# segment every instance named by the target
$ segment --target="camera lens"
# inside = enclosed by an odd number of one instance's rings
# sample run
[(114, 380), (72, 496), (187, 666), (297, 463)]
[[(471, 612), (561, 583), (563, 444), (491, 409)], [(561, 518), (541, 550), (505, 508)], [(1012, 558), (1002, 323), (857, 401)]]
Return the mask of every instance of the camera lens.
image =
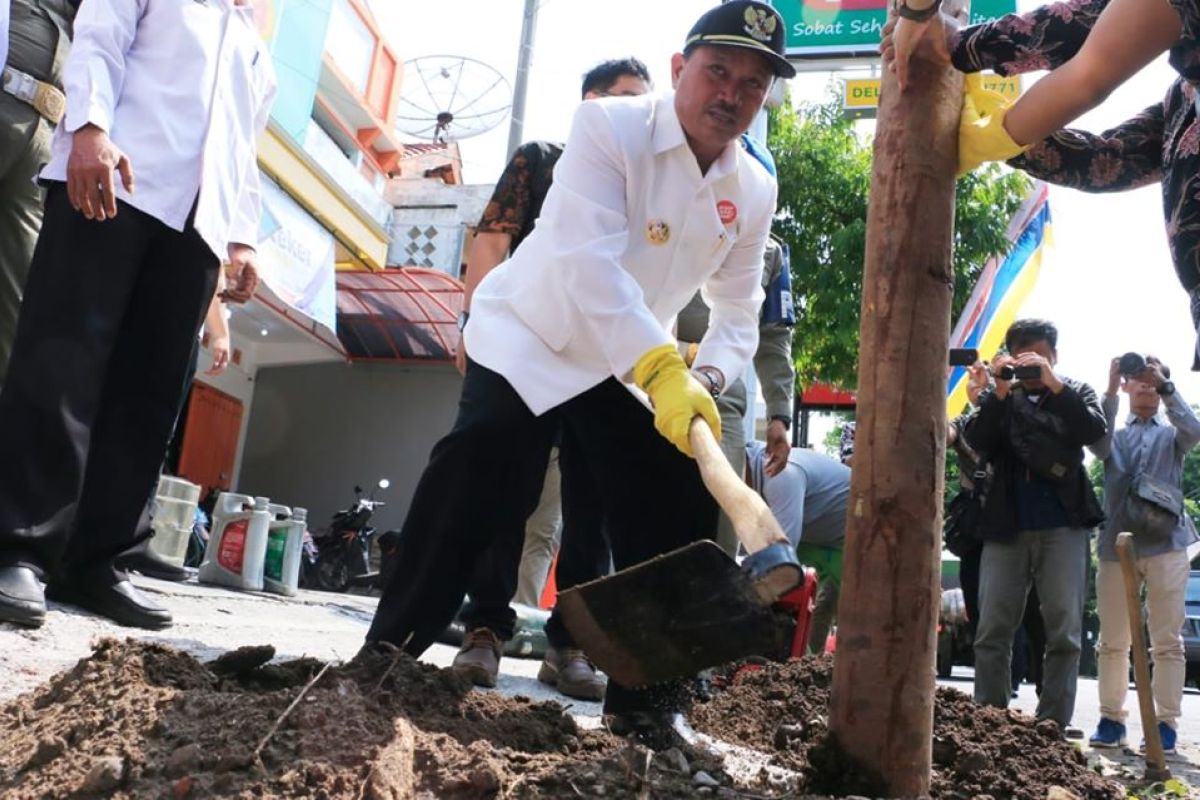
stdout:
[(999, 378), (1003, 380), (1012, 380), (1015, 376), (1015, 371), (1013, 367), (1008, 365), (1002, 366), (999, 371)]
[(1129, 377), (1134, 376), (1142, 372), (1146, 367), (1146, 360), (1141, 354), (1134, 352), (1128, 352), (1120, 357), (1118, 366), (1120, 374)]

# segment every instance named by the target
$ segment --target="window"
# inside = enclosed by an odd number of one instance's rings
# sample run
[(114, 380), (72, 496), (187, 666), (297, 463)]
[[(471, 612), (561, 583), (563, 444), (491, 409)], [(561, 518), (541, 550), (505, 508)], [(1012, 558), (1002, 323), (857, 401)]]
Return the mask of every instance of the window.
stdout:
[(334, 0), (326, 43), (326, 49), (338, 69), (362, 95), (366, 94), (376, 46), (376, 39), (370, 29), (348, 0)]

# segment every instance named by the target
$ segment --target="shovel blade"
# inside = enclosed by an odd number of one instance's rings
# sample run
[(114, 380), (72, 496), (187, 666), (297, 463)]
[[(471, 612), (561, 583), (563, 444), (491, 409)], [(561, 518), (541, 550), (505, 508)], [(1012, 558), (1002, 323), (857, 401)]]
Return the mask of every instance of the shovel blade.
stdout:
[(600, 669), (621, 685), (634, 688), (695, 675), (698, 671), (750, 656), (774, 656), (787, 651), (786, 628), (758, 592), (749, 576), (712, 541), (700, 541), (605, 577), (561, 592), (557, 602), (564, 621), (575, 641)]

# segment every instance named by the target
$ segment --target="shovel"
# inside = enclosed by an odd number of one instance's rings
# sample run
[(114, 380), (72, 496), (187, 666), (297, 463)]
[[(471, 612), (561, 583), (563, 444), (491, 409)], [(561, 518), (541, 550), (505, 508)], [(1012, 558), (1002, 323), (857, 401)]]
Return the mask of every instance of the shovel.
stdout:
[(1145, 777), (1146, 781), (1159, 782), (1169, 779), (1172, 775), (1167, 767), (1153, 701), (1146, 645), (1143, 636), (1143, 626), (1138, 588), (1140, 584), (1136, 574), (1135, 563), (1136, 555), (1132, 533), (1122, 532), (1117, 535), (1116, 546), (1124, 581), (1130, 629), (1135, 681), (1145, 742)]
[(761, 497), (740, 478), (730, 466), (707, 424), (697, 417), (692, 423), (688, 435), (704, 484), (733, 524), (738, 539), (750, 554), (740, 566), (712, 541), (699, 541), (608, 576), (559, 593), (557, 602), (564, 621), (578, 646), (619, 685), (634, 688), (695, 675), (698, 671), (749, 656), (787, 652), (789, 627), (782, 625), (770, 606), (802, 581), (803, 575), (791, 544)]

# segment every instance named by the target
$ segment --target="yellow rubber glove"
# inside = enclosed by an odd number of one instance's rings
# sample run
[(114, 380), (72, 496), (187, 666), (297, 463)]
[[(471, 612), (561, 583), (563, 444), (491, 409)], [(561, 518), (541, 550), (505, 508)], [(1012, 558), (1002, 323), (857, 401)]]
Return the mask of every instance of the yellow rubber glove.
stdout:
[(656, 430), (689, 457), (694, 457), (688, 435), (692, 420), (697, 416), (702, 417), (712, 430), (715, 438), (719, 441), (721, 436), (720, 418), (713, 398), (697, 379), (691, 375), (675, 345), (664, 344), (647, 351), (635, 364), (633, 375), (635, 383), (649, 394), (654, 408)]
[(991, 161), (1006, 161), (1025, 152), (1030, 147), (1017, 144), (1004, 128), (1003, 120), (1012, 103), (1001, 94), (984, 88), (982, 74), (973, 73), (966, 76), (958, 140), (958, 175), (964, 175), (984, 163)]

